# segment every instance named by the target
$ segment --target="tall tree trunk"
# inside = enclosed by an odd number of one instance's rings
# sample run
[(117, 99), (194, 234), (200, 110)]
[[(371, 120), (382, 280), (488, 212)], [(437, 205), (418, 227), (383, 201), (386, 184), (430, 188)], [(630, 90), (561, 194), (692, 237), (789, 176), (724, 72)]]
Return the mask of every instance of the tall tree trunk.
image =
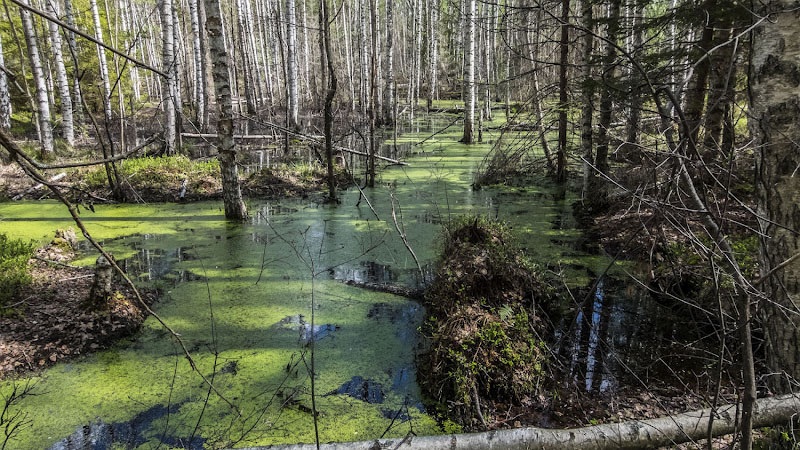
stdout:
[(213, 77), (218, 113), (218, 121), (217, 128), (219, 143), (219, 157), (223, 187), (223, 199), (226, 218), (240, 220), (247, 217), (247, 210), (242, 199), (236, 160), (236, 151), (233, 136), (233, 109), (232, 105), (230, 77), (228, 68), (229, 60), (224, 40), (219, 0), (204, 0), (207, 18), (206, 23), (206, 30), (208, 34), (211, 57), (213, 64)]
[(689, 84), (685, 99), (684, 113), (687, 123), (687, 127), (690, 132), (689, 138), (697, 145), (698, 137), (706, 95), (706, 90), (710, 68), (709, 58), (705, 57), (707, 52), (711, 49), (714, 33), (714, 23), (717, 4), (717, 0), (707, 0), (704, 6), (703, 18), (708, 18), (706, 23), (704, 23), (697, 51), (691, 59), (694, 62), (700, 60), (695, 66), (693, 74)]
[(593, 202), (602, 204), (605, 200), (606, 182), (601, 175), (607, 175), (609, 170), (608, 153), (610, 140), (609, 131), (611, 126), (613, 109), (613, 100), (612, 95), (615, 88), (611, 85), (616, 83), (615, 62), (617, 56), (616, 47), (610, 43), (617, 43), (619, 32), (619, 21), (621, 0), (611, 0), (609, 4), (608, 21), (606, 33), (606, 51), (603, 62), (603, 71), (604, 77), (600, 95), (598, 132), (595, 165), (597, 171), (600, 176), (592, 179), (596, 181), (596, 186), (593, 190)]
[[(629, 149), (634, 150), (637, 148), (641, 126), (642, 108), (642, 102), (640, 89), (638, 87), (639, 77), (635, 70), (631, 70), (630, 84), (631, 84), (629, 97), (630, 105), (630, 115), (627, 126), (627, 133), (626, 142)], [(632, 21), (633, 30), (631, 42), (632, 47), (631, 51), (633, 56), (637, 57), (641, 54), (640, 49), (643, 42), (643, 18), (644, 10), (642, 5), (637, 3), (633, 11), (633, 16)]]
[[(167, 76), (162, 78), (162, 101), (165, 114), (164, 137), (165, 135), (165, 152), (168, 154), (174, 154), (176, 150), (176, 126), (175, 71), (174, 38), (172, 6), (172, 0), (160, 0), (160, 14), (162, 25), (162, 70)], [(96, 0), (91, 0), (92, 3), (96, 6)], [(99, 28), (99, 15), (96, 24)], [(104, 60), (105, 59), (104, 52), (101, 51)], [(110, 114), (110, 105), (108, 111)]]
[(48, 158), (53, 154), (54, 146), (51, 122), (50, 107), (44, 73), (39, 52), (38, 44), (31, 15), (27, 10), (20, 8), (20, 12), (22, 21), (23, 32), (28, 49), (28, 54), (31, 65), (33, 78), (35, 84), (37, 112), (41, 134), (40, 138), (42, 146), (42, 158)]
[[(62, 132), (64, 138), (70, 146), (74, 146), (75, 142), (73, 119), (73, 109), (69, 83), (68, 79), (61, 46), (61, 38), (59, 27), (54, 23), (48, 21), (48, 25), (55, 65), (56, 73), (56, 78), (61, 105), (62, 123)], [(49, 13), (57, 17), (61, 15), (55, 9), (55, 4), (53, 0), (46, 2)]]
[[(12, 106), (8, 82), (6, 73), (4, 71), (0, 71), (0, 129), (8, 131), (11, 125)], [(0, 66), (5, 66), (3, 55), (2, 41), (0, 38)]]
[(333, 64), (333, 56), (331, 51), (330, 34), (330, 21), (328, 17), (328, 4), (327, 0), (320, 0), (319, 10), (319, 14), (321, 61), (323, 66), (321, 68), (322, 85), (326, 88), (326, 92), (324, 106), (324, 118), (325, 152), (327, 165), (328, 187), (328, 197), (330, 201), (336, 201), (336, 186), (334, 173), (332, 129), (333, 121), (333, 101), (336, 93), (337, 85), (337, 80)]
[(375, 181), (375, 155), (378, 149), (378, 145), (375, 134), (376, 130), (376, 122), (378, 111), (376, 110), (377, 94), (377, 62), (378, 58), (377, 49), (378, 36), (377, 23), (377, 4), (378, 0), (368, 0), (370, 8), (371, 42), (370, 65), (370, 102), (369, 109), (370, 131), (370, 151), (369, 166), (368, 187), (374, 187)]
[(395, 92), (393, 55), (394, 49), (394, 37), (393, 33), (394, 23), (394, 0), (386, 0), (386, 55), (385, 88), (384, 92), (385, 96), (383, 107), (384, 123), (391, 125), (395, 124), (394, 109)]
[(568, 72), (567, 67), (568, 63), (569, 37), (568, 29), (569, 11), (569, 0), (562, 0), (561, 7), (560, 63), (559, 72), (559, 142), (557, 158), (557, 165), (556, 178), (557, 182), (562, 183), (566, 181), (566, 158), (568, 115), (567, 116), (568, 102)]
[[(98, 44), (97, 51), (99, 62), (99, 71), (103, 88), (104, 97), (103, 100), (104, 115), (107, 125), (110, 125), (112, 119), (111, 100), (111, 86), (105, 49)], [(90, 7), (93, 20), (95, 38), (100, 42), (104, 42), (102, 27), (100, 20), (99, 10), (97, 0), (90, 0)], [(162, 17), (162, 25), (164, 24)], [(170, 18), (170, 23), (172, 22)], [(171, 28), (170, 33), (172, 32)]]
[(286, 0), (287, 42), (287, 88), (288, 108), (287, 112), (289, 127), (294, 129), (298, 128), (298, 89), (297, 84), (298, 73), (297, 69), (296, 38), (296, 23), (295, 0)]
[(464, 82), (465, 104), (463, 136), (461, 142), (467, 144), (474, 144), (475, 96), (475, 22), (476, 0), (465, 0), (466, 11), (464, 19), (466, 23), (466, 37), (464, 45), (465, 71)]
[(797, 205), (800, 200), (800, 179), (795, 172), (800, 163), (800, 129), (797, 122), (800, 112), (800, 42), (796, 37), (800, 31), (800, 11), (793, 0), (772, 0), (764, 3), (757, 13), (770, 17), (769, 21), (762, 22), (754, 33), (751, 53), (750, 98), (751, 130), (757, 139), (756, 176), (759, 220), (763, 236), (760, 243), (760, 268), (762, 275), (771, 274), (763, 284), (767, 298), (762, 303), (768, 370), (774, 374), (767, 379), (771, 387), (778, 392), (791, 392), (800, 378), (800, 312), (797, 307), (800, 296), (800, 258), (786, 263), (800, 253), (800, 216)]
[[(581, 145), (582, 155), (584, 160), (583, 167), (583, 173), (582, 198), (585, 198), (589, 188), (589, 182), (593, 173), (592, 165), (594, 164), (593, 150), (593, 118), (594, 110), (593, 105), (594, 89), (594, 85), (592, 81), (592, 68), (591, 64), (592, 60), (594, 37), (592, 33), (586, 32), (583, 37), (583, 44), (582, 91), (582, 114)], [(593, 13), (593, 6), (590, 0), (582, 0), (582, 17), (583, 27), (589, 30), (593, 30), (594, 26)]]
[[(72, 76), (73, 80), (72, 93), (73, 119), (73, 127), (80, 129), (83, 120), (82, 115), (82, 108), (81, 89), (79, 81), (80, 73), (78, 59), (78, 47), (75, 33), (71, 31), (66, 31), (67, 42), (70, 53), (70, 58), (72, 62)], [(72, 0), (64, 0), (65, 14), (65, 22), (75, 28), (74, 14), (72, 8)]]
[(436, 98), (438, 55), (438, 36), (439, 14), (440, 0), (431, 0), (430, 13), (429, 34), (429, 72), (428, 109), (432, 108), (432, 101)]
[[(733, 44), (729, 44), (724, 47), (716, 49), (710, 56), (709, 92), (707, 96), (703, 146), (705, 153), (715, 156), (718, 151), (722, 149), (722, 137), (724, 122), (732, 104), (735, 84), (737, 47)], [(722, 15), (719, 20), (718, 29), (715, 33), (712, 48), (727, 42), (732, 36), (732, 24), (727, 15)]]
[(190, 15), (193, 43), (193, 59), (195, 75), (195, 79), (194, 94), (196, 106), (196, 119), (200, 124), (201, 130), (203, 127), (203, 121), (206, 116), (206, 96), (205, 89), (206, 85), (205, 76), (205, 69), (203, 63), (203, 46), (201, 42), (202, 37), (200, 27), (200, 17), (198, 4), (198, 0), (189, 0)]

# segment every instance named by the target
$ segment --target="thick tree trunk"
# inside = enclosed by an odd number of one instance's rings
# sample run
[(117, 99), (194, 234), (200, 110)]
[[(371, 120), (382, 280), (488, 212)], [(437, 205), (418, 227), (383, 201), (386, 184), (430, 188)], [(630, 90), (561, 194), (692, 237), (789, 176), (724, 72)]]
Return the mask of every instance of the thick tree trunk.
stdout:
[[(701, 440), (707, 436), (709, 419), (712, 412), (710, 408), (655, 419), (639, 420), (569, 429), (517, 428), (470, 434), (444, 435), (354, 442), (321, 444), (277, 445), (268, 447), (271, 450), (368, 450), (378, 448), (389, 448), (401, 450), (563, 450), (615, 450), (624, 449), (639, 450), (652, 449)], [(753, 425), (759, 427), (787, 424), (800, 410), (800, 399), (789, 395), (757, 399)], [(737, 409), (742, 405), (727, 405), (717, 409), (710, 433), (715, 437), (737, 432)], [(250, 450), (263, 449), (267, 447), (255, 447)]]
[(464, 82), (465, 102), (464, 125), (463, 135), (461, 142), (467, 144), (474, 144), (475, 96), (475, 22), (476, 0), (465, 0), (466, 11), (464, 19), (466, 23), (467, 31), (464, 46), (465, 70)]
[(797, 206), (800, 201), (800, 179), (795, 172), (800, 163), (800, 77), (800, 42), (797, 38), (800, 27), (800, 13), (794, 0), (773, 0), (765, 3), (759, 14), (769, 15), (770, 19), (759, 26), (753, 36), (750, 79), (750, 125), (757, 142), (756, 170), (759, 220), (763, 237), (760, 243), (760, 268), (762, 275), (771, 274), (763, 284), (767, 299), (762, 301), (763, 321), (767, 347), (766, 351), (769, 371), (775, 374), (768, 379), (772, 388), (779, 392), (790, 392), (800, 378), (800, 315), (798, 309), (800, 298), (800, 258), (786, 263), (800, 252), (800, 213)]
[(327, 166), (328, 188), (328, 197), (330, 201), (336, 201), (337, 197), (334, 170), (332, 131), (333, 119), (333, 100), (335, 96), (337, 88), (337, 81), (332, 61), (333, 56), (331, 51), (330, 34), (330, 22), (328, 18), (328, 5), (327, 0), (320, 0), (319, 11), (319, 25), (321, 32), (320, 38), (321, 56), (322, 65), (321, 70), (322, 84), (326, 91), (324, 106), (324, 119), (325, 151)]
[[(48, 25), (55, 66), (57, 85), (61, 104), (62, 124), (62, 133), (64, 138), (70, 146), (74, 146), (75, 142), (73, 119), (73, 109), (69, 83), (68, 79), (61, 46), (61, 37), (59, 27), (54, 23), (48, 21)], [(46, 2), (48, 11), (55, 17), (61, 16), (55, 9), (55, 1)]]
[(24, 9), (20, 9), (24, 37), (28, 48), (28, 54), (31, 65), (36, 94), (36, 112), (38, 116), (39, 129), (41, 134), (40, 138), (42, 146), (42, 156), (47, 159), (53, 154), (54, 146), (51, 121), (50, 106), (47, 89), (45, 82), (45, 77), (41, 61), (37, 39), (35, 33), (33, 21), (30, 12)]
[(236, 160), (236, 153), (233, 136), (233, 114), (231, 94), (231, 87), (228, 68), (229, 60), (224, 40), (219, 0), (204, 0), (207, 18), (206, 23), (206, 28), (213, 67), (213, 76), (218, 114), (219, 159), (220, 163), (223, 187), (223, 197), (225, 216), (230, 219), (245, 219), (247, 215), (247, 210), (242, 199)]

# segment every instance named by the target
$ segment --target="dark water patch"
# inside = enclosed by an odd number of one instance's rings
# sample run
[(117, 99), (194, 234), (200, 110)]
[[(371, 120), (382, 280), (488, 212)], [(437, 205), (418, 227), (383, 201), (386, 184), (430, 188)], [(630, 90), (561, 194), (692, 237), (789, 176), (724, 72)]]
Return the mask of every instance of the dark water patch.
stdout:
[(312, 334), (312, 327), (310, 323), (306, 322), (303, 315), (294, 315), (283, 318), (272, 327), (294, 332), (298, 334), (298, 341), (304, 343), (308, 343), (312, 340), (312, 335), (315, 342), (320, 340), (333, 334), (340, 327), (330, 324), (314, 325)]
[(188, 437), (182, 438), (168, 435), (158, 430), (151, 430), (153, 422), (170, 414), (176, 414), (182, 403), (178, 403), (170, 406), (157, 405), (138, 414), (130, 421), (122, 422), (107, 423), (100, 421), (80, 427), (71, 435), (54, 444), (50, 450), (92, 450), (131, 449), (137, 448), (155, 438), (168, 447), (193, 450), (200, 450), (204, 448), (205, 438), (195, 437), (191, 441)]
[(379, 404), (384, 402), (385, 393), (382, 385), (372, 380), (366, 379), (360, 376), (354, 376), (352, 379), (341, 385), (338, 389), (325, 395), (347, 395), (356, 399), (372, 404)]

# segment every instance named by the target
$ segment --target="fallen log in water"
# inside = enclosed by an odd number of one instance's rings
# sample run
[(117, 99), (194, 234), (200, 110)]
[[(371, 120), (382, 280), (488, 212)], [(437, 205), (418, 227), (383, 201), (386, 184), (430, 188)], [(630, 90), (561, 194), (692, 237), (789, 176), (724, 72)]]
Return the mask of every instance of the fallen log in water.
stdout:
[(359, 282), (354, 280), (342, 280), (343, 283), (352, 286), (373, 291), (388, 293), (416, 300), (421, 300), (424, 295), (424, 289), (414, 289), (394, 284), (384, 283)]
[[(612, 424), (605, 424), (572, 429), (548, 429), (529, 427), (468, 434), (429, 436), (389, 439), (344, 443), (326, 443), (319, 446), (320, 450), (376, 450), (387, 449), (410, 450), (529, 450), (544, 449), (567, 450), (648, 449), (706, 439), (711, 409), (703, 409), (654, 419), (628, 421)], [(800, 398), (790, 395), (761, 398), (756, 401), (753, 422), (754, 427), (763, 427), (784, 424), (800, 411)], [(717, 409), (711, 433), (714, 437), (733, 433), (736, 429), (737, 410), (742, 405), (730, 404)], [(314, 444), (280, 445), (250, 448), (250, 450), (313, 450), (317, 448)]]

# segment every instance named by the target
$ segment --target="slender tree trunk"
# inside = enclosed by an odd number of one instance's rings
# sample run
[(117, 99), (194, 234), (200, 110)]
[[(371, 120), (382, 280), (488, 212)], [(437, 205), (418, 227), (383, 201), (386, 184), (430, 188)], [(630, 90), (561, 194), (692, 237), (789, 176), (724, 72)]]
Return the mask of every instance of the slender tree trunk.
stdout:
[(193, 43), (193, 59), (195, 75), (195, 79), (194, 94), (196, 106), (196, 119), (200, 124), (203, 129), (203, 120), (206, 114), (205, 72), (203, 62), (203, 47), (201, 44), (202, 35), (201, 37), (198, 0), (189, 0), (190, 15)]
[(596, 183), (593, 192), (593, 202), (602, 204), (605, 200), (606, 182), (601, 176), (609, 172), (608, 154), (610, 139), (609, 135), (613, 114), (613, 100), (612, 95), (615, 88), (611, 85), (617, 81), (614, 67), (617, 54), (615, 46), (609, 43), (616, 43), (619, 35), (619, 21), (621, 0), (611, 0), (609, 4), (608, 21), (606, 33), (606, 51), (603, 62), (603, 69), (604, 77), (600, 95), (598, 132), (595, 164), (599, 177), (592, 178)]
[(800, 41), (796, 38), (800, 30), (800, 11), (793, 0), (772, 0), (764, 3), (757, 13), (764, 15), (769, 14), (770, 20), (760, 24), (753, 35), (750, 72), (750, 124), (753, 135), (757, 138), (756, 183), (760, 227), (763, 234), (759, 245), (761, 275), (771, 274), (764, 283), (766, 298), (762, 303), (768, 370), (773, 374), (767, 379), (772, 389), (779, 392), (792, 392), (800, 378), (800, 312), (797, 307), (800, 296), (800, 240), (800, 215), (798, 211), (798, 194), (800, 190), (800, 179), (795, 172), (800, 163), (800, 126), (796, 123), (800, 113), (800, 82), (796, 76), (800, 71)]
[(297, 61), (296, 46), (297, 48), (296, 37), (296, 23), (295, 0), (286, 0), (287, 42), (287, 77), (288, 119), (289, 127), (295, 129), (299, 127), (298, 118), (298, 89), (297, 84), (298, 80)]
[(385, 84), (386, 88), (384, 92), (385, 98), (383, 103), (384, 109), (383, 113), (384, 117), (384, 122), (388, 125), (394, 125), (396, 119), (394, 116), (395, 87), (393, 58), (394, 46), (394, 37), (393, 33), (394, 23), (394, 0), (386, 0), (386, 45)]
[[(592, 68), (591, 64), (592, 60), (594, 38), (593, 34), (586, 32), (583, 37), (583, 57), (582, 78), (583, 82), (582, 91), (582, 113), (581, 146), (584, 161), (583, 166), (583, 186), (582, 198), (585, 198), (589, 188), (589, 181), (592, 176), (593, 171), (591, 167), (594, 163), (593, 148), (593, 118), (594, 110), (593, 106), (594, 86), (591, 81), (592, 77)], [(593, 30), (594, 26), (593, 13), (593, 6), (590, 0), (582, 0), (582, 20), (584, 28), (588, 30)]]
[(375, 180), (375, 155), (378, 149), (378, 145), (375, 134), (376, 128), (376, 122), (378, 111), (376, 110), (377, 92), (377, 62), (378, 58), (377, 49), (378, 36), (377, 27), (377, 0), (368, 0), (370, 7), (371, 41), (370, 68), (370, 104), (369, 109), (370, 131), (370, 154), (369, 163), (368, 186), (374, 188)]
[[(75, 33), (71, 31), (66, 31), (67, 41), (72, 63), (72, 72), (73, 84), (72, 95), (73, 117), (73, 127), (80, 129), (83, 120), (82, 113), (82, 108), (81, 89), (79, 81), (80, 74), (78, 58), (78, 47)], [(72, 7), (72, 0), (64, 0), (65, 12), (65, 22), (73, 27), (76, 27)]]
[(433, 100), (437, 97), (436, 93), (437, 85), (438, 47), (438, 38), (439, 10), (440, 4), (439, 0), (431, 0), (429, 32), (429, 71), (428, 110), (432, 107)]
[(233, 113), (230, 78), (228, 69), (229, 59), (224, 40), (219, 0), (204, 0), (207, 18), (205, 27), (208, 34), (211, 57), (213, 64), (213, 77), (218, 113), (218, 121), (217, 128), (219, 143), (219, 157), (223, 187), (223, 197), (225, 216), (230, 219), (243, 219), (247, 217), (247, 210), (242, 199), (236, 160), (236, 151), (233, 136)]
[[(7, 77), (5, 72), (0, 71), (0, 129), (8, 131), (11, 126), (12, 105)], [(3, 55), (2, 41), (0, 38), (0, 66), (5, 66)]]
[(333, 154), (333, 142), (332, 129), (334, 116), (333, 115), (333, 102), (337, 88), (337, 80), (333, 64), (333, 55), (331, 51), (330, 33), (329, 6), (327, 0), (320, 0), (318, 13), (320, 33), (320, 57), (322, 63), (321, 72), (322, 84), (326, 91), (324, 106), (324, 119), (325, 151), (327, 166), (328, 190), (328, 199), (334, 203), (337, 199)]
[[(722, 48), (716, 49), (710, 56), (709, 91), (707, 97), (705, 121), (705, 134), (703, 142), (704, 153), (715, 156), (718, 151), (722, 149), (722, 137), (724, 122), (733, 100), (736, 70), (736, 54), (738, 49), (732, 43)], [(732, 36), (731, 21), (723, 14), (712, 44), (712, 48), (728, 41)]]
[(568, 112), (568, 95), (567, 91), (568, 71), (568, 49), (569, 44), (568, 40), (569, 36), (568, 30), (569, 12), (569, 0), (562, 0), (561, 8), (560, 53), (559, 82), (559, 142), (557, 158), (557, 163), (556, 180), (560, 183), (566, 182), (566, 164)]
[(706, 53), (711, 49), (714, 35), (714, 22), (717, 4), (717, 0), (706, 0), (703, 16), (707, 21), (703, 26), (699, 43), (692, 61), (700, 61), (695, 65), (693, 75), (690, 81), (685, 99), (684, 113), (690, 133), (689, 137), (694, 143), (698, 143), (699, 128), (702, 121), (702, 115), (705, 102), (709, 74), (711, 65)]
[(28, 49), (28, 54), (31, 65), (33, 79), (35, 84), (37, 113), (41, 132), (42, 155), (43, 159), (49, 158), (53, 153), (54, 145), (51, 122), (50, 107), (44, 73), (39, 52), (38, 44), (34, 29), (34, 24), (30, 12), (24, 9), (20, 9), (23, 31)]
[[(54, 23), (48, 21), (48, 25), (56, 72), (56, 78), (61, 105), (62, 123), (62, 129), (63, 137), (70, 146), (75, 146), (75, 141), (73, 121), (73, 110), (69, 83), (68, 79), (61, 46), (61, 37), (59, 27)], [(55, 5), (54, 1), (46, 2), (48, 12), (57, 17), (61, 15), (55, 9)]]
[(475, 97), (475, 22), (476, 0), (464, 0), (466, 8), (465, 19), (467, 30), (464, 46), (465, 70), (464, 84), (465, 96), (464, 130), (461, 142), (467, 144), (474, 144)]
[[(111, 89), (110, 80), (106, 55), (104, 48), (98, 45), (97, 50), (99, 61), (99, 71), (103, 88), (104, 97), (103, 101), (104, 115), (107, 124), (110, 124), (112, 119), (111, 100)], [(100, 20), (99, 9), (97, 4), (97, 0), (90, 0), (90, 6), (94, 27), (94, 38), (101, 42), (104, 42), (102, 27)], [(164, 24), (162, 16), (162, 26)], [(172, 20), (168, 21), (171, 25)], [(170, 27), (170, 34), (172, 32)]]
[[(641, 126), (642, 108), (641, 92), (638, 87), (639, 79), (638, 74), (632, 69), (630, 83), (631, 85), (629, 97), (630, 103), (630, 116), (628, 121), (626, 142), (631, 151), (637, 148)], [(642, 25), (644, 10), (641, 4), (637, 4), (634, 9), (632, 21), (633, 31), (631, 42), (632, 47), (631, 51), (634, 57), (639, 57), (643, 38), (643, 29)]]
[[(175, 88), (175, 71), (174, 38), (172, 6), (172, 0), (160, 0), (160, 14), (162, 25), (162, 70), (167, 76), (162, 78), (162, 101), (165, 114), (164, 137), (165, 135), (165, 152), (168, 154), (174, 154), (176, 150), (176, 121)], [(96, 0), (91, 0), (92, 3), (96, 3)], [(96, 24), (99, 26), (99, 17)]]

